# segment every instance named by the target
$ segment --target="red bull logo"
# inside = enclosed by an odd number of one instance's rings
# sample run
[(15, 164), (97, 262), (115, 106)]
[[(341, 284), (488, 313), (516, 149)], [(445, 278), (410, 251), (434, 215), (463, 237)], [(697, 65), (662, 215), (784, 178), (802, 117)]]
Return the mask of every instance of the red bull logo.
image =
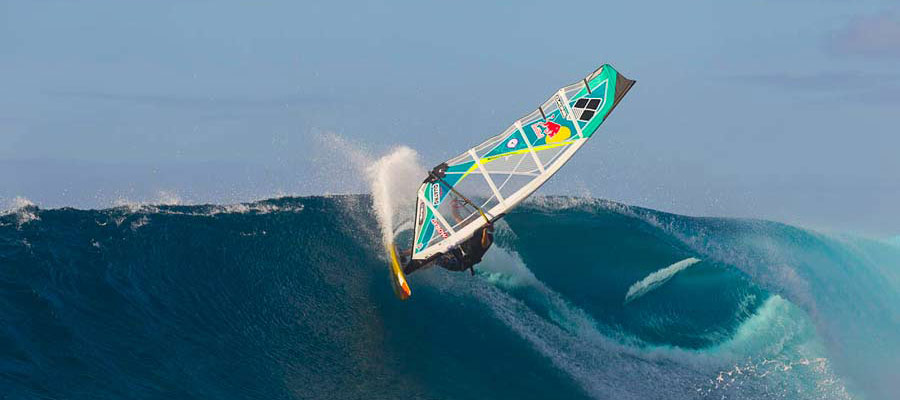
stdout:
[(541, 122), (538, 122), (532, 125), (534, 132), (538, 139), (547, 136), (546, 143), (554, 143), (563, 141), (567, 139), (571, 136), (571, 130), (567, 127), (551, 121), (545, 121)]

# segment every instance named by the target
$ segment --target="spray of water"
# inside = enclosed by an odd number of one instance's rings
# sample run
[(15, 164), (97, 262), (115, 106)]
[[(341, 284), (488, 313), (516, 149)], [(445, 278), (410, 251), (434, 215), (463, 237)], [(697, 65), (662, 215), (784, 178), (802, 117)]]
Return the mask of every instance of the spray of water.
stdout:
[(334, 190), (341, 192), (354, 192), (361, 176), (365, 177), (373, 197), (373, 208), (379, 224), (384, 243), (392, 243), (396, 231), (411, 220), (415, 198), (415, 193), (425, 173), (416, 151), (406, 146), (395, 147), (386, 154), (376, 160), (372, 154), (372, 150), (363, 144), (351, 141), (335, 133), (323, 133), (318, 135), (320, 151), (329, 156), (321, 158), (327, 167), (322, 172), (329, 181), (339, 181)]
[(373, 197), (373, 207), (382, 231), (384, 243), (393, 243), (396, 229), (411, 221), (414, 210), (415, 193), (426, 170), (420, 165), (418, 154), (411, 148), (404, 146), (399, 146), (370, 165), (366, 171), (369, 179)]

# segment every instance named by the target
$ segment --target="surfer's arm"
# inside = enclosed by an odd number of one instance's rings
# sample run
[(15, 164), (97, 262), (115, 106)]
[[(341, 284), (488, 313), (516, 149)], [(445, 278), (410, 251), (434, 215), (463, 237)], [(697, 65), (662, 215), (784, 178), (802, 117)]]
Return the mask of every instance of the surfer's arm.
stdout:
[(456, 220), (456, 223), (461, 223), (464, 219), (460, 213), (459, 209), (462, 207), (459, 202), (460, 202), (460, 200), (454, 198), (451, 203), (451, 213), (452, 217)]
[(489, 248), (493, 241), (493, 233), (494, 227), (492, 222), (488, 222), (488, 224), (482, 229), (481, 240), (481, 245), (483, 249)]
[(488, 231), (489, 227), (485, 227), (482, 231), (481, 240), (481, 245), (483, 249), (487, 249), (490, 245), (492, 241), (493, 240), (489, 237), (489, 233)]

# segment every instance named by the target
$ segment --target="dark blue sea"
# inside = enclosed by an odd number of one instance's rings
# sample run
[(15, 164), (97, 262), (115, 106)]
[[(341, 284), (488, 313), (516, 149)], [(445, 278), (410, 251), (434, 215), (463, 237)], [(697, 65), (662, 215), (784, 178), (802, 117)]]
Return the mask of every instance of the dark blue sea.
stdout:
[(497, 228), (497, 242), (473, 276), (432, 268), (409, 276), (413, 296), (405, 303), (394, 298), (370, 196), (280, 198), (239, 205), (156, 206), (146, 205), (97, 210), (43, 209), (27, 205), (0, 215), (0, 399), (898, 399), (900, 391), (900, 246), (853, 236), (827, 234), (769, 221), (681, 216), (600, 200), (560, 197), (538, 198), (513, 210)]

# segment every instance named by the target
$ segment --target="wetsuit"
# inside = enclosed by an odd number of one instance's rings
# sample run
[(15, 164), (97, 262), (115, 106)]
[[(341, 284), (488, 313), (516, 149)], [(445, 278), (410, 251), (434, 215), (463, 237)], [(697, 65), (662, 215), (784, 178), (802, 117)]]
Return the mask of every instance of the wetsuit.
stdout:
[[(493, 225), (488, 225), (477, 232), (470, 238), (437, 257), (433, 262), (443, 268), (453, 271), (463, 271), (471, 268), (476, 264), (482, 261), (482, 257), (493, 243)], [(423, 267), (428, 264), (423, 263), (418, 260), (411, 260), (404, 268), (404, 273), (408, 274)]]

